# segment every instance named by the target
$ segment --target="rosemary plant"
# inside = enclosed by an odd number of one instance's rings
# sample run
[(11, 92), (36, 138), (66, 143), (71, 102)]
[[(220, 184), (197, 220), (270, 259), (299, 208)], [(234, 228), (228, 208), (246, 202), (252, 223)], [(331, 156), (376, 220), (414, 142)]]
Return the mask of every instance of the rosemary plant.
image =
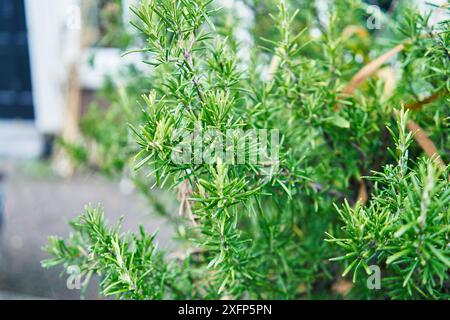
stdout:
[[(402, 3), (388, 15), (381, 14), (383, 30), (367, 30), (367, 6), (356, 0), (331, 1), (328, 17), (324, 18), (310, 1), (245, 1), (254, 13), (255, 23), (249, 61), (241, 57), (236, 27), (226, 10), (221, 10), (210, 0), (144, 0), (133, 11), (137, 18), (133, 24), (146, 42), (140, 51), (145, 55), (151, 76), (139, 74), (139, 78), (152, 79), (136, 89), (119, 91), (104, 123), (86, 122), (86, 137), (104, 147), (100, 163), (118, 163), (116, 171), (126, 170), (132, 159), (139, 190), (148, 195), (152, 194), (150, 187), (179, 192), (180, 212), (167, 212), (167, 217), (176, 221), (180, 251), (168, 253), (156, 248), (153, 235), (142, 229), (138, 234), (122, 234), (119, 226), (110, 229), (104, 219), (102, 209), (89, 207), (72, 224), (74, 232), (68, 240), (52, 236), (46, 249), (52, 257), (42, 262), (44, 266), (78, 266), (86, 284), (93, 273), (101, 276), (100, 293), (124, 299), (210, 299), (233, 298), (266, 299), (333, 298), (449, 298), (449, 268), (450, 194), (448, 180), (449, 134), (449, 20), (435, 24)], [(379, 267), (381, 285), (375, 288), (366, 285), (373, 266)], [(267, 23), (267, 10), (272, 10), (270, 28)], [(384, 59), (398, 55), (394, 64)], [(137, 92), (147, 92), (134, 103)]]

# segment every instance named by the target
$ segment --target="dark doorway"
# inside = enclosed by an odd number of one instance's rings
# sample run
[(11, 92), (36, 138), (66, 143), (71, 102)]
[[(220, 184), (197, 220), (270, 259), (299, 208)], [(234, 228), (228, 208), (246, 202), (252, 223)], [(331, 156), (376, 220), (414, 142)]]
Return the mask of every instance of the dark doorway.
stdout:
[(0, 119), (34, 119), (30, 66), (24, 0), (0, 0)]

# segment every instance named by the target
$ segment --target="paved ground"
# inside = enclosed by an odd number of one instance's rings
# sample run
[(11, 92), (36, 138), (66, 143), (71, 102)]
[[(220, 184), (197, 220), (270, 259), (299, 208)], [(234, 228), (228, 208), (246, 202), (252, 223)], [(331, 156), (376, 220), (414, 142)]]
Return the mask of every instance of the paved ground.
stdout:
[[(0, 233), (0, 292), (3, 291), (0, 298), (28, 296), (57, 299), (79, 299), (80, 295), (78, 291), (68, 290), (66, 286), (66, 276), (59, 278), (61, 270), (45, 270), (41, 268), (40, 261), (46, 257), (46, 253), (42, 252), (41, 248), (46, 242), (49, 235), (67, 236), (70, 230), (67, 222), (81, 212), (85, 204), (90, 203), (94, 204), (101, 203), (105, 209), (105, 215), (110, 222), (115, 222), (121, 215), (125, 217), (123, 226), (125, 230), (135, 230), (140, 223), (149, 231), (160, 230), (158, 239), (160, 247), (169, 247), (169, 240), (172, 229), (166, 221), (159, 217), (152, 216), (144, 200), (136, 196), (122, 193), (117, 182), (109, 181), (101, 177), (92, 175), (78, 175), (70, 180), (62, 179), (52, 175), (44, 165), (42, 168), (37, 165), (30, 166), (0, 162), (0, 171), (6, 172), (5, 205), (4, 225)], [(87, 292), (86, 298), (91, 299), (98, 298), (94, 284)]]

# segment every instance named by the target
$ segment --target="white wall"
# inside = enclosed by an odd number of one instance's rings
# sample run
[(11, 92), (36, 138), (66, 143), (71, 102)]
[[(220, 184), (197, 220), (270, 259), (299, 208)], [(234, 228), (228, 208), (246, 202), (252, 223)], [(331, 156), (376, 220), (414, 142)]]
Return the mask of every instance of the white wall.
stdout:
[(33, 93), (36, 118), (36, 126), (41, 133), (57, 133), (62, 129), (66, 104), (65, 99), (68, 67), (77, 57), (79, 53), (79, 41), (80, 31), (77, 22), (77, 0), (25, 0), (28, 27)]

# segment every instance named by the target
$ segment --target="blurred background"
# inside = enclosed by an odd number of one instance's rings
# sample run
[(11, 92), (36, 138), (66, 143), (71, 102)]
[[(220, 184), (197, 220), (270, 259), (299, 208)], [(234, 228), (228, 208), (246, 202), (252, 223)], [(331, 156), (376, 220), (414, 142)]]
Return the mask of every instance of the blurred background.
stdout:
[[(84, 205), (101, 203), (105, 208), (107, 219), (112, 223), (125, 213), (124, 230), (135, 230), (140, 223), (150, 230), (159, 230), (158, 237), (161, 246), (170, 248), (171, 244), (169, 240), (173, 230), (161, 216), (148, 206), (148, 199), (133, 191), (136, 186), (126, 173), (129, 167), (126, 158), (128, 138), (126, 129), (118, 125), (133, 121), (133, 116), (126, 113), (128, 109), (117, 109), (118, 105), (128, 107), (135, 105), (138, 96), (145, 91), (146, 82), (151, 81), (148, 67), (141, 62), (145, 57), (140, 54), (121, 56), (125, 49), (139, 48), (142, 41), (129, 23), (132, 13), (128, 8), (139, 0), (0, 0), (0, 299), (30, 298), (59, 299), (80, 299), (80, 291), (67, 289), (65, 274), (60, 277), (59, 271), (42, 269), (39, 262), (47, 256), (41, 249), (45, 244), (49, 235), (67, 236), (69, 232), (68, 222), (83, 210)], [(242, 29), (237, 35), (241, 42), (251, 41), (245, 30), (255, 19), (251, 7), (263, 1), (222, 0), (219, 4), (236, 12), (232, 19), (238, 19)], [(396, 1), (366, 1), (368, 5), (378, 5), (381, 11), (389, 12), (395, 5)], [(177, 206), (176, 201), (163, 194), (152, 194), (152, 202), (163, 201), (166, 207)], [(316, 6), (316, 15), (326, 13), (327, 0), (306, 1)], [(98, 298), (94, 282), (83, 296), (92, 299)], [(81, 131), (95, 138), (97, 144), (81, 139)], [(423, 7), (426, 1), (410, 0)], [(95, 160), (90, 158), (93, 149), (97, 151)], [(80, 169), (79, 162), (88, 163)], [(447, 2), (435, 0), (436, 5)]]

